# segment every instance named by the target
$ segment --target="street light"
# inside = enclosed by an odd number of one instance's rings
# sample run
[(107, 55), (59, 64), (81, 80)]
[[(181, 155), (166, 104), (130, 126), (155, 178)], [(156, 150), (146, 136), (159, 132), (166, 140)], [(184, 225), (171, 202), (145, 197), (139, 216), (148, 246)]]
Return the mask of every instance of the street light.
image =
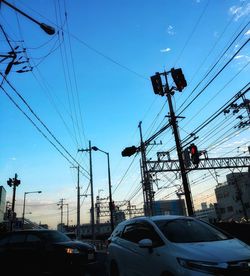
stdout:
[(89, 147), (86, 149), (78, 149), (78, 152), (89, 152), (89, 158), (90, 176), (91, 195), (91, 221), (92, 235), (92, 239), (95, 240), (95, 230), (94, 213), (94, 199), (93, 182), (92, 165), (92, 155), (91, 153), (92, 149), (91, 145), (91, 141), (89, 141)]
[(42, 191), (32, 191), (30, 192), (25, 192), (24, 194), (23, 209), (22, 219), (23, 225), (23, 229), (24, 227), (24, 223), (25, 213), (25, 209), (26, 195), (32, 193), (42, 193)]
[(33, 18), (22, 11), (11, 4), (4, 0), (1, 0), (0, 2), (4, 3), (5, 4), (11, 8), (18, 12), (29, 19), (35, 23), (40, 26), (40, 28), (44, 30), (47, 34), (52, 35), (55, 33), (55, 29), (52, 27), (44, 23), (42, 23)]
[(105, 155), (106, 153), (108, 165), (108, 174), (109, 190), (109, 203), (110, 215), (111, 229), (113, 233), (114, 227), (113, 210), (112, 194), (111, 189), (111, 183), (110, 168), (110, 164), (109, 153), (98, 148), (94, 146), (93, 145), (92, 150), (97, 151), (103, 152)]

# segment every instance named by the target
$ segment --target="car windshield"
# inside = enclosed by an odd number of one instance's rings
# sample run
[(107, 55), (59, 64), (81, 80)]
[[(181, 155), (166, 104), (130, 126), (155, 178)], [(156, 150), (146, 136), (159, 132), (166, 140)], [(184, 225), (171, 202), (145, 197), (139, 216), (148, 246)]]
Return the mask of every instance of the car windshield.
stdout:
[(216, 241), (220, 240), (231, 239), (232, 237), (220, 231), (206, 223), (190, 219), (176, 219), (172, 220), (166, 221), (161, 220), (155, 221), (156, 224), (168, 240), (172, 242), (179, 243), (204, 242)]
[(71, 239), (69, 237), (62, 233), (58, 231), (44, 231), (46, 232), (41, 232), (40, 235), (44, 240), (51, 242), (64, 242), (71, 241)]

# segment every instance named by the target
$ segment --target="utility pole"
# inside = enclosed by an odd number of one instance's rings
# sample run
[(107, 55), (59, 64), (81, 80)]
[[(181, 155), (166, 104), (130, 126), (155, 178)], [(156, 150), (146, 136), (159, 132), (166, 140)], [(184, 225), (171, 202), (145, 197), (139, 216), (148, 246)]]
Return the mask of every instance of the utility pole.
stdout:
[(68, 206), (67, 207), (67, 230), (68, 232), (69, 220), (69, 204), (68, 203), (64, 205)]
[(10, 177), (8, 181), (7, 179), (7, 183), (11, 188), (13, 185), (13, 194), (12, 201), (11, 214), (11, 218), (10, 231), (14, 230), (13, 229), (13, 223), (15, 215), (15, 202), (16, 192), (16, 188), (21, 182), (21, 181), (17, 179), (17, 174), (15, 174), (15, 177), (11, 179)]
[[(178, 90), (180, 93), (187, 85), (187, 84), (183, 74), (181, 68), (176, 69), (172, 68), (170, 71), (161, 73), (157, 72), (154, 76), (151, 76), (151, 80), (153, 87), (154, 93), (163, 96), (167, 96), (169, 106), (170, 120), (170, 124), (173, 129), (175, 139), (177, 152), (180, 168), (185, 196), (188, 213), (189, 216), (193, 216), (194, 213), (193, 206), (189, 184), (182, 153), (182, 149), (176, 118), (173, 108), (171, 96), (174, 94), (174, 90)], [(176, 87), (169, 88), (167, 77), (167, 73), (171, 73), (174, 82)], [(162, 84), (161, 76), (165, 76), (165, 85)]]
[(142, 122), (140, 121), (138, 126), (140, 131), (140, 143), (141, 157), (142, 163), (141, 161), (142, 167), (142, 173), (143, 177), (142, 180), (143, 192), (145, 200), (146, 205), (145, 206), (145, 215), (148, 216), (152, 216), (154, 213), (154, 208), (153, 204), (154, 200), (154, 194), (152, 184), (147, 167), (146, 152), (145, 144), (144, 144), (143, 140), (141, 124)]
[(181, 173), (184, 191), (188, 213), (189, 216), (193, 216), (194, 212), (190, 188), (188, 180), (188, 178), (184, 163), (182, 152), (182, 148), (181, 146), (179, 133), (175, 114), (173, 108), (171, 95), (172, 91), (170, 90), (169, 89), (167, 77), (167, 73), (165, 71), (164, 74), (166, 83), (165, 87), (165, 91), (167, 98), (169, 106), (170, 115), (170, 119), (171, 119), (170, 123), (172, 126), (174, 134), (176, 145), (177, 153), (180, 166)]
[(63, 197), (62, 200), (61, 198), (58, 204), (56, 204), (60, 207), (58, 208), (61, 209), (61, 219), (60, 226), (61, 224), (60, 229), (61, 233), (62, 232), (63, 228), (63, 206), (66, 204), (63, 203), (64, 201)]
[(89, 152), (89, 156), (90, 176), (91, 196), (91, 223), (92, 235), (92, 239), (95, 240), (95, 226), (94, 209), (94, 199), (93, 182), (92, 164), (92, 153), (91, 141), (89, 141), (89, 148), (85, 149), (78, 149), (78, 152)]
[(73, 168), (77, 169), (77, 218), (76, 235), (77, 239), (81, 238), (80, 237), (80, 184), (79, 169), (79, 165), (77, 166), (70, 167)]

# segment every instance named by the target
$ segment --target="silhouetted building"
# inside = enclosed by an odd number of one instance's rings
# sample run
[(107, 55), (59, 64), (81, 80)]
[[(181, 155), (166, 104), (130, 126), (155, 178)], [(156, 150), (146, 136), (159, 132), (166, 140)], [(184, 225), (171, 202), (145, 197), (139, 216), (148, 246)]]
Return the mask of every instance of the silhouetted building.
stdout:
[(5, 211), (6, 199), (6, 191), (4, 187), (2, 186), (0, 186), (0, 222), (3, 222), (4, 218), (4, 214), (6, 210)]
[(208, 207), (206, 202), (202, 202), (204, 203), (201, 203), (201, 209), (195, 211), (194, 213), (195, 217), (199, 218), (200, 219), (209, 222), (213, 223), (211, 222), (217, 221), (218, 217), (217, 219), (216, 206), (216, 204), (209, 204), (209, 207)]
[(227, 221), (234, 220), (240, 221), (245, 218), (250, 218), (250, 172), (242, 172), (240, 173), (231, 173), (226, 176), (227, 180), (225, 183), (216, 186), (215, 193), (218, 205), (219, 218), (223, 221)]
[(185, 207), (185, 203), (184, 199), (175, 199), (173, 200), (162, 200), (154, 201), (153, 207), (154, 209), (154, 215), (168, 215), (166, 214), (173, 215), (186, 215)]

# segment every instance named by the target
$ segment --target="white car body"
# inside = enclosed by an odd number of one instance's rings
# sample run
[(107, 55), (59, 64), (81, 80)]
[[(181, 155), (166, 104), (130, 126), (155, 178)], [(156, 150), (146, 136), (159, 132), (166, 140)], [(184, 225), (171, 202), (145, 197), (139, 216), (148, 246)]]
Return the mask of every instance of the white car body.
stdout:
[[(131, 219), (120, 223), (115, 229), (109, 239), (107, 266), (110, 276), (156, 276), (169, 275), (176, 276), (183, 275), (187, 276), (218, 275), (223, 275), (219, 270), (230, 267), (230, 273), (235, 269), (235, 274), (228, 275), (250, 275), (250, 246), (235, 238), (225, 239), (225, 233), (221, 232), (222, 240), (191, 242), (170, 242), (154, 222), (158, 221), (167, 222), (174, 219), (186, 219), (199, 222), (206, 227), (208, 224), (191, 217), (173, 216), (168, 216), (143, 217)], [(150, 246), (150, 241), (147, 237), (139, 242), (133, 242), (124, 238), (122, 233), (131, 227), (132, 230), (134, 225), (145, 225), (150, 225), (150, 227), (162, 241), (154, 246)], [(219, 269), (215, 275), (216, 267)], [(214, 228), (218, 233), (220, 237), (220, 232)], [(112, 269), (115, 264), (116, 270)]]

